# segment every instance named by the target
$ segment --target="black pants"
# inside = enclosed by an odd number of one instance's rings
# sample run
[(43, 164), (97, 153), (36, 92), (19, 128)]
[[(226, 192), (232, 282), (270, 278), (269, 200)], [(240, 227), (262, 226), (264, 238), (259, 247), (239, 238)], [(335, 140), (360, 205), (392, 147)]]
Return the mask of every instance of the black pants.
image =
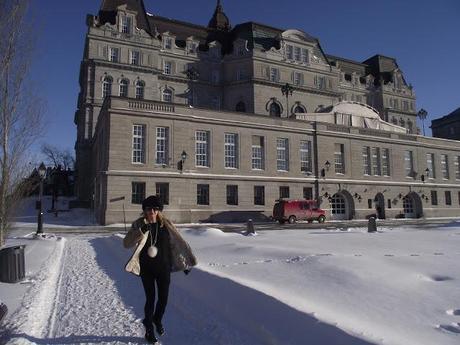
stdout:
[[(146, 297), (146, 301), (144, 309), (145, 317), (143, 323), (148, 328), (151, 326), (153, 321), (161, 322), (167, 305), (168, 299), (170, 280), (170, 272), (156, 273), (145, 269), (143, 273), (141, 268), (141, 277)], [(158, 300), (155, 307), (155, 297), (156, 294), (155, 283), (158, 290)]]

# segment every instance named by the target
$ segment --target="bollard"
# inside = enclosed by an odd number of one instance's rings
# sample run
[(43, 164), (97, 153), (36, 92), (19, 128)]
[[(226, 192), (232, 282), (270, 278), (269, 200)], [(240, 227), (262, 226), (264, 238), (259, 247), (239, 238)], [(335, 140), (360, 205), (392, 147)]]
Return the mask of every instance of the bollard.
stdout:
[(370, 217), (368, 221), (368, 232), (371, 233), (376, 232), (377, 230), (376, 220), (375, 217)]
[(247, 230), (246, 235), (253, 234), (255, 234), (254, 227), (252, 219), (248, 219), (247, 224)]

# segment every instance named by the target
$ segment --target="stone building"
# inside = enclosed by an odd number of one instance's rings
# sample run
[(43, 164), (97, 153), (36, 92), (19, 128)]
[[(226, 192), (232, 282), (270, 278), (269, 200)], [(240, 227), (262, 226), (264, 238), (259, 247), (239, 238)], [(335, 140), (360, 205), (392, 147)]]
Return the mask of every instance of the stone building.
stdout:
[(440, 118), (433, 120), (431, 126), (433, 137), (443, 138), (448, 139), (456, 140), (460, 140), (460, 107), (449, 114)]
[(103, 224), (122, 221), (122, 209), (126, 208), (128, 220), (138, 215), (143, 196), (157, 193), (165, 200), (167, 214), (176, 221), (227, 221), (270, 216), (275, 199), (282, 198), (317, 198), (330, 217), (343, 219), (362, 218), (377, 212), (380, 217), (411, 217), (456, 215), (460, 209), (460, 146), (458, 142), (417, 136), (415, 95), (394, 58), (376, 55), (361, 63), (325, 54), (318, 40), (299, 30), (284, 30), (253, 22), (232, 26), (219, 1), (207, 27), (148, 14), (142, 0), (103, 0), (98, 16), (87, 16), (88, 30), (80, 73), (80, 91), (75, 119), (77, 130), (76, 146), (78, 195), (81, 200), (92, 200), (98, 221)]

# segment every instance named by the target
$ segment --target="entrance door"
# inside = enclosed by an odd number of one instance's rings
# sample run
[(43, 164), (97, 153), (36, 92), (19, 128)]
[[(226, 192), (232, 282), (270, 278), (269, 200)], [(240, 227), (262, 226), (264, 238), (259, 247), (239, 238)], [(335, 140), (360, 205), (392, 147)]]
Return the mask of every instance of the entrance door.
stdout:
[(416, 212), (413, 198), (410, 196), (405, 196), (403, 199), (403, 206), (405, 218), (416, 218)]
[(375, 197), (374, 199), (376, 212), (377, 218), (381, 219), (385, 219), (385, 201), (384, 197), (382, 193), (378, 193)]
[(347, 204), (345, 199), (343, 195), (338, 193), (332, 197), (331, 204), (331, 208), (332, 218), (334, 219), (341, 220), (345, 220), (349, 219), (347, 209)]

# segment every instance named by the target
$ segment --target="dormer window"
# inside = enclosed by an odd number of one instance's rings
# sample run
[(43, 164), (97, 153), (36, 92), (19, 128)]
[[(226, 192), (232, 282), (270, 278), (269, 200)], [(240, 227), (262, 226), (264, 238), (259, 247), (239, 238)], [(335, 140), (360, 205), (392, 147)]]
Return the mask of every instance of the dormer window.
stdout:
[(301, 48), (299, 47), (294, 47), (294, 57), (295, 61), (300, 62), (301, 60)]
[(164, 40), (164, 48), (167, 49), (172, 49), (172, 38), (168, 37), (165, 37)]
[(238, 55), (241, 56), (245, 55), (245, 52), (246, 50), (244, 45), (240, 45), (238, 48)]
[(303, 63), (307, 64), (309, 61), (309, 59), (308, 50), (304, 48), (301, 51), (301, 59)]
[(286, 50), (286, 58), (289, 60), (293, 60), (293, 46), (289, 45), (287, 45)]
[(187, 45), (187, 52), (190, 54), (196, 54), (198, 49), (198, 44), (195, 42), (188, 42)]
[(120, 18), (120, 31), (123, 33), (127, 34), (131, 34), (132, 30), (132, 18), (129, 16), (125, 15), (121, 15)]

